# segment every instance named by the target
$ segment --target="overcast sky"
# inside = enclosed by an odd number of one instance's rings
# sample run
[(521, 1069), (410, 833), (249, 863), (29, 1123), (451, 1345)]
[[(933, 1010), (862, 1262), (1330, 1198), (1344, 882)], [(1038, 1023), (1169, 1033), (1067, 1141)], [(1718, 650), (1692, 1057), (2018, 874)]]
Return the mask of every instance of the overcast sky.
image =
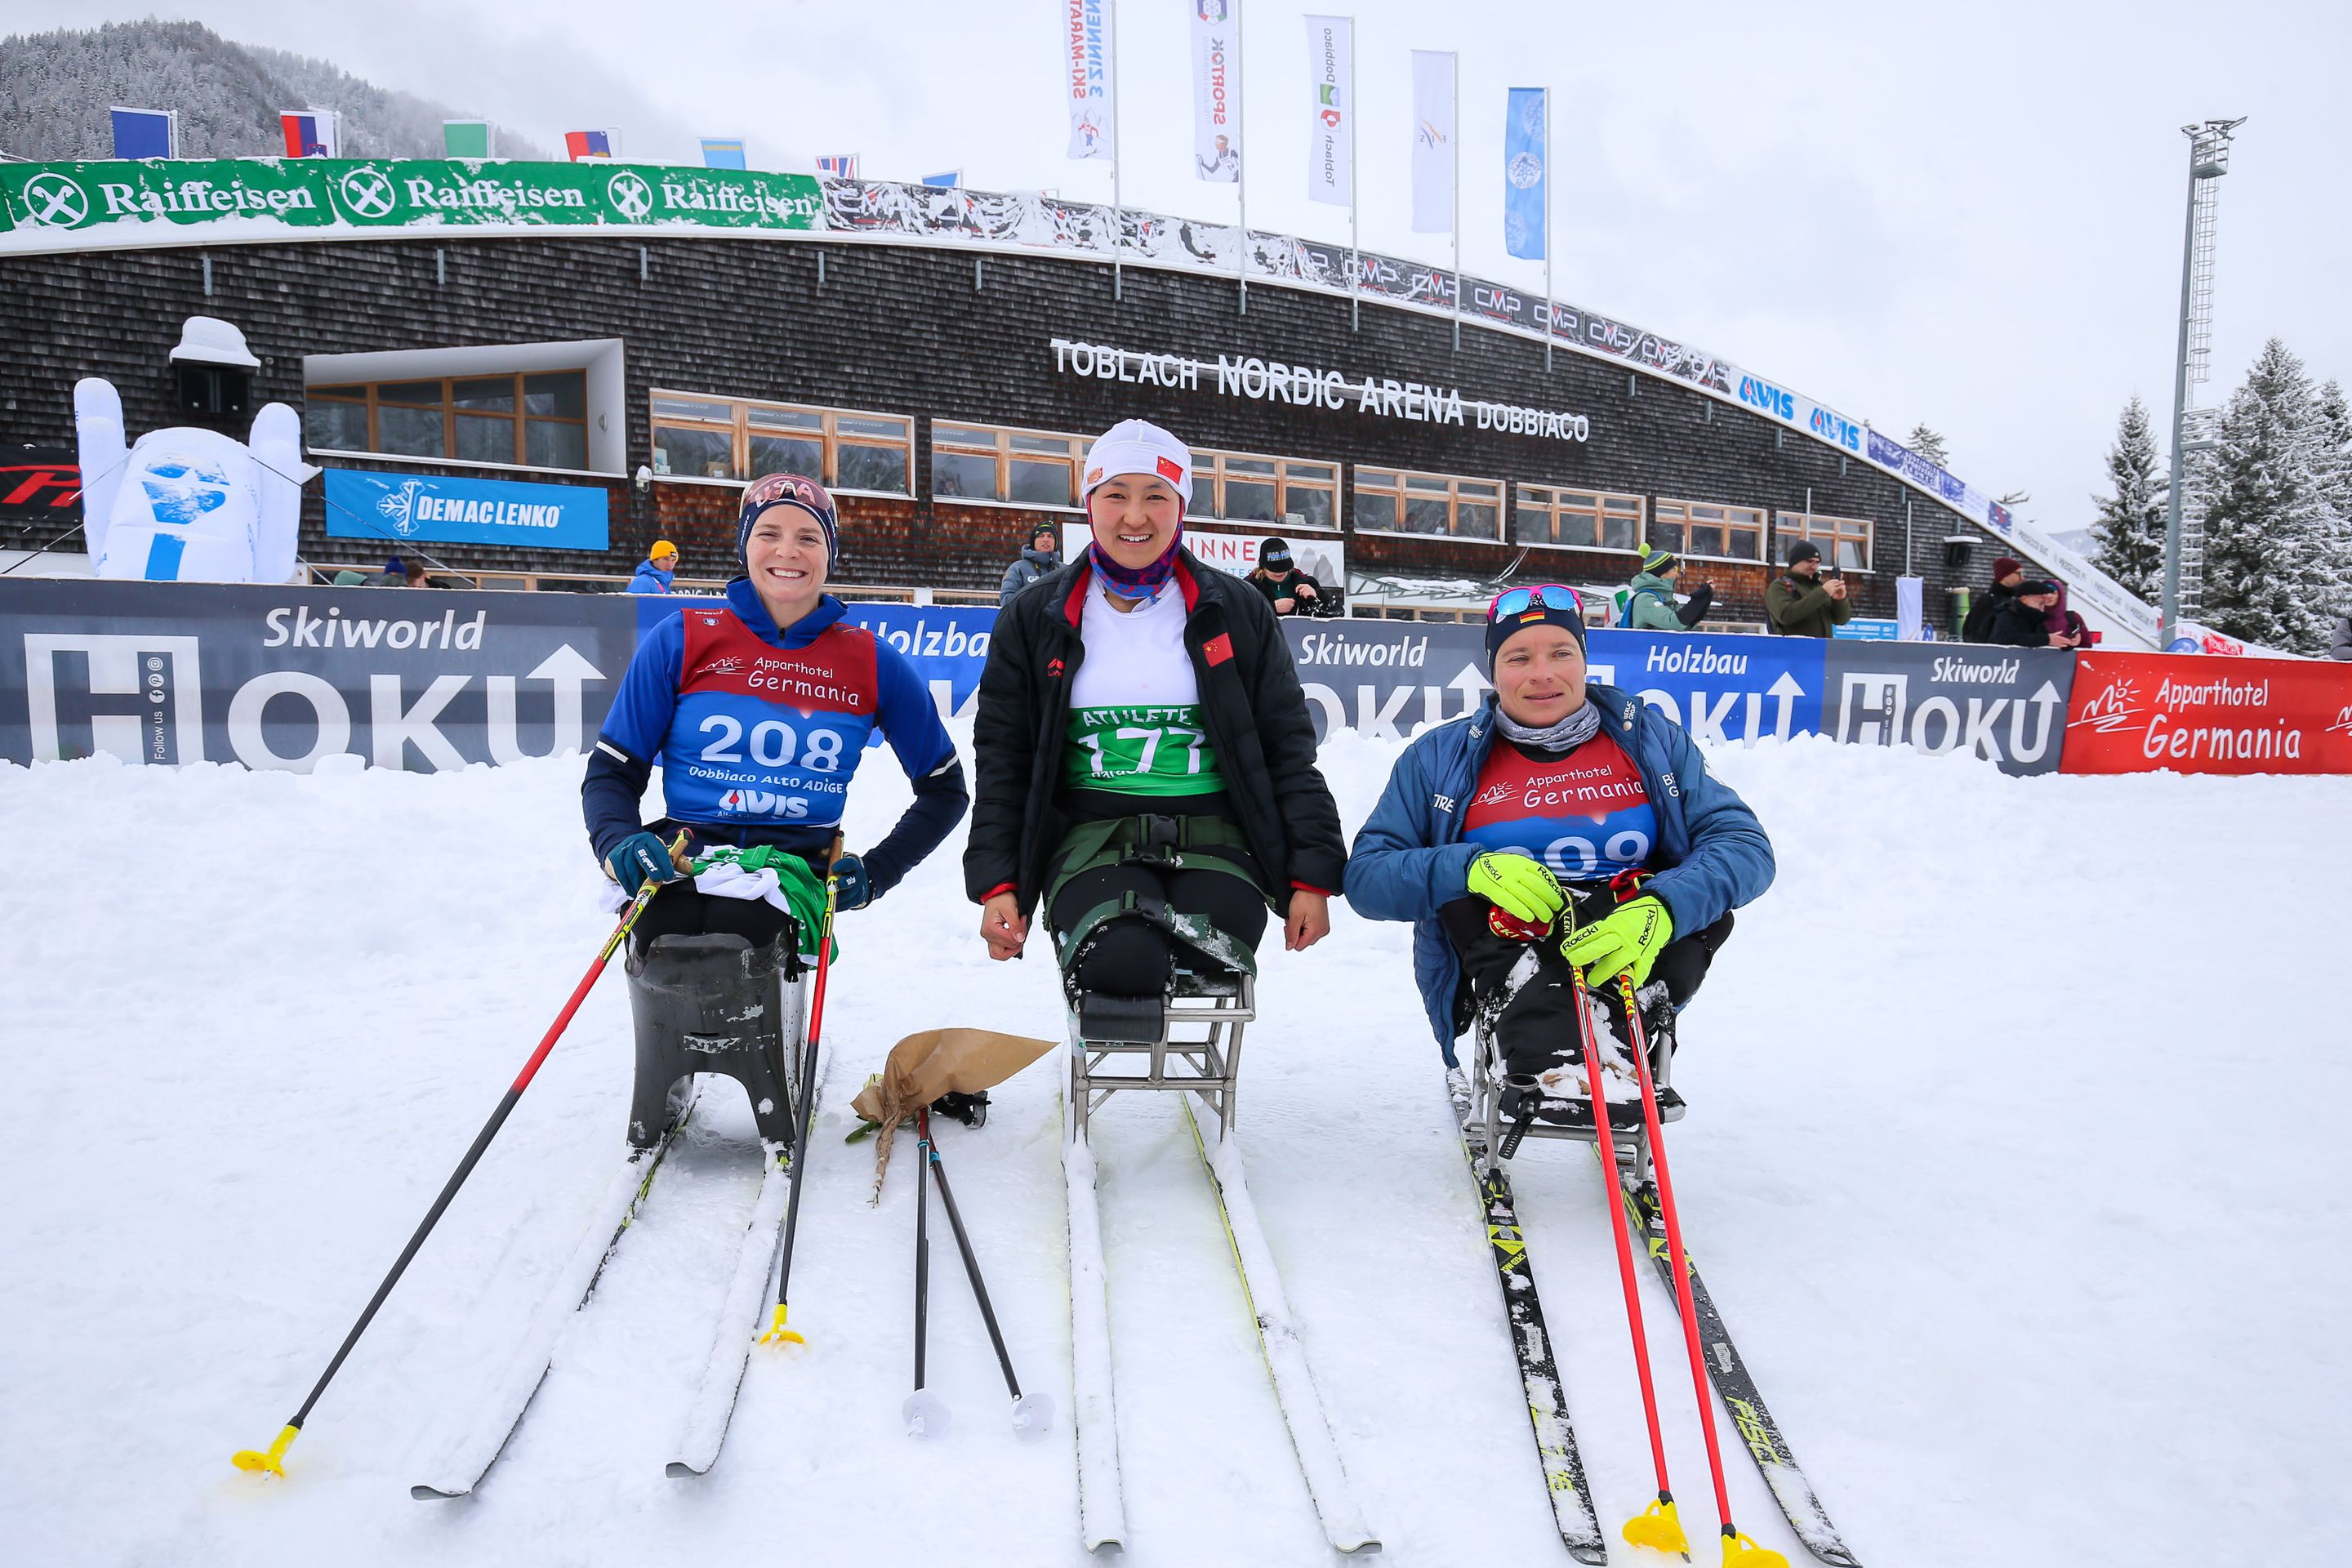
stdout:
[[(2268, 335), (2283, 336), (2319, 377), (2352, 375), (2352, 6), (2336, 0), (2231, 6), (1992, 0), (1959, 6), (1618, 5), (1356, 0), (1362, 244), (1444, 261), (1450, 241), (1409, 230), (1409, 50), (1461, 52), (1464, 266), (1538, 290), (1542, 265), (1508, 258), (1501, 247), (1501, 123), (1507, 87), (1552, 87), (1558, 295), (1706, 349), (1897, 435), (1924, 420), (1947, 435), (1955, 470), (1987, 492), (2031, 491), (2025, 513), (2060, 530), (2086, 524), (2118, 409), (2135, 392), (2168, 419), (2186, 177), (2184, 122), (2244, 114), (2221, 205), (2213, 379), (2204, 400), (2223, 396)], [(0, 33), (156, 15), (201, 20), (228, 37), (325, 57), (357, 75), (506, 121), (551, 145), (565, 129), (619, 126), (631, 157), (693, 162), (697, 134), (743, 134), (756, 167), (809, 169), (819, 153), (856, 152), (869, 178), (962, 166), (971, 185), (1108, 198), (1108, 168), (1064, 161), (1057, 0), (621, 4), (614, 0), (415, 0), (363, 7), (224, 0), (149, 5), (104, 0), (0, 0)], [(1191, 179), (1187, 0), (1121, 0), (1125, 200), (1162, 212), (1231, 218), (1234, 190)], [(1305, 5), (1243, 0), (1252, 225), (1345, 241), (1347, 213), (1306, 202)]]

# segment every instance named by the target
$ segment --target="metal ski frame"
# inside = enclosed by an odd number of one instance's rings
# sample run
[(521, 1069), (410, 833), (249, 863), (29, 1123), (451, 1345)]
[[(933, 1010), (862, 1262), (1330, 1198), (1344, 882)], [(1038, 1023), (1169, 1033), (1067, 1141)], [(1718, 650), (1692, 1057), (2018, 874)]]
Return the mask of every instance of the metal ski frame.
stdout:
[[(1246, 1183), (1234, 1128), (1237, 1110), (1238, 1068), (1244, 1026), (1255, 1019), (1254, 977), (1202, 973), (1179, 966), (1166, 999), (1166, 1021), (1154, 1042), (1107, 1042), (1084, 1039), (1075, 1011), (1069, 1021), (1070, 1079), (1065, 1098), (1064, 1167), (1069, 1208), (1075, 1406), (1082, 1538), (1088, 1550), (1102, 1555), (1123, 1551), (1126, 1528), (1118, 1465), (1105, 1262), (1088, 1125), (1092, 1114), (1117, 1091), (1136, 1090), (1197, 1095), (1217, 1119), (1213, 1144), (1184, 1099), (1185, 1116), (1212, 1181), (1274, 1385), (1314, 1506), (1330, 1544), (1343, 1553), (1377, 1552), (1381, 1546), (1357, 1505)], [(1179, 1028), (1202, 1031), (1202, 1038), (1171, 1038)], [(1140, 1058), (1140, 1073), (1108, 1070)]]

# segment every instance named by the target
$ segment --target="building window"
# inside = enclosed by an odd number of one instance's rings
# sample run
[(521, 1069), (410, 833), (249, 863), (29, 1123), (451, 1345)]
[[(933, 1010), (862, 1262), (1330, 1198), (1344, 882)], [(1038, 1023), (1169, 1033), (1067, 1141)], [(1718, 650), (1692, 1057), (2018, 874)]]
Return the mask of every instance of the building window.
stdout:
[(1662, 499), (1655, 501), (1648, 542), (1681, 556), (1761, 563), (1764, 559), (1765, 513), (1761, 509)]
[(1502, 488), (1500, 482), (1442, 476), (1359, 468), (1355, 471), (1354, 522), (1359, 531), (1391, 531), (1501, 541)]
[(776, 471), (803, 474), (840, 491), (912, 495), (913, 420), (900, 416), (703, 396), (656, 390), (650, 395), (654, 472), (662, 476), (744, 481)]
[(1636, 552), (1642, 532), (1644, 504), (1642, 497), (1520, 485), (1513, 528), (1514, 542), (1626, 552)]
[(1824, 557), (1841, 570), (1870, 571), (1874, 526), (1869, 521), (1785, 512), (1777, 513), (1775, 527), (1776, 542), (1784, 560), (1787, 549), (1798, 540), (1809, 540), (1821, 549)]
[(1193, 497), (1187, 514), (1230, 522), (1263, 524), (1271, 527), (1335, 529), (1339, 526), (1337, 465), (1195, 448), (1193, 452)]
[(932, 425), (931, 489), (934, 499), (978, 500), (1069, 509), (1079, 505), (1078, 471), (1092, 438), (1033, 431), (948, 424), (935, 420)]
[(588, 463), (585, 372), (561, 371), (307, 387), (304, 433), (309, 447), (495, 465), (582, 470)]

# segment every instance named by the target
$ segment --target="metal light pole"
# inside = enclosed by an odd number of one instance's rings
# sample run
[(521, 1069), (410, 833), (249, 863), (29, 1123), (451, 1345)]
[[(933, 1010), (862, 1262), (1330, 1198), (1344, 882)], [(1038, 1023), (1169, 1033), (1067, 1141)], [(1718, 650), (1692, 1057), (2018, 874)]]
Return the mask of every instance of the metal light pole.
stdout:
[(2202, 258), (2199, 242), (2200, 205), (2210, 204), (2211, 194), (2204, 184), (2226, 174), (2231, 137), (2244, 119), (2241, 119), (2216, 120), (2180, 128), (2191, 142), (2169, 471), (2169, 480), (2158, 642), (2159, 652), (2168, 648), (2177, 635), (2179, 613), (2184, 470), (2184, 431), (2192, 379), (2192, 358), (2198, 362), (2194, 379), (2202, 381), (2203, 342), (2193, 328), (2200, 312), (2210, 308), (2210, 290), (2196, 287), (2201, 262), (2210, 267), (2210, 210), (2206, 214), (2207, 242)]

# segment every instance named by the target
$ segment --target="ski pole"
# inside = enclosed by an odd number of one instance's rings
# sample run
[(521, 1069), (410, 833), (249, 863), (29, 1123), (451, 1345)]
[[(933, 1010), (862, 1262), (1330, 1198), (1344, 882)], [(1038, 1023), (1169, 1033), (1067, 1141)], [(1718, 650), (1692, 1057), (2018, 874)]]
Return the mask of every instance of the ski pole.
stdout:
[(1730, 1509), (1685, 1254), (1663, 1142), (1655, 1089), (1648, 1064), (1648, 1047), (1631, 973), (1620, 973), (1617, 988), (1625, 1007), (1633, 1057), (1634, 1060), (1675, 1284), (1675, 1292), (1717, 1505), (1726, 1568), (1789, 1568), (1784, 1554), (1759, 1546), (1735, 1527)]
[(758, 1341), (764, 1344), (805, 1343), (803, 1336), (787, 1327), (789, 1281), (796, 1238), (797, 1217), (809, 1145), (820, 1037), (833, 944), (832, 937), (838, 891), (837, 879), (828, 873), (825, 883), (825, 905), (818, 938), (817, 961), (806, 1040), (802, 1049), (801, 1087), (775, 1308), (771, 1325)]
[(604, 970), (665, 882), (647, 880), (640, 888), (574, 991), (479, 1132), (297, 1412), (264, 1450), (239, 1450), (231, 1460), (241, 1470), (283, 1476), (282, 1460), (312, 1409), (500, 1129)]
[(1657, 1499), (1622, 1527), (1628, 1543), (1676, 1552), (1688, 1561), (1688, 1542), (1671, 1491), (1633, 1260), (1617, 1190), (1619, 1176), (1599, 1054), (1590, 1018), (1590, 994), (1580, 970), (1570, 964), (1575, 1011), (1584, 1056), (1595, 1131), (1611, 1191), (1612, 1231), (1618, 1260), (1657, 1484)]
[[(1013, 1400), (1013, 1425), (1016, 1435), (1030, 1441), (1043, 1438), (1051, 1426), (1054, 1406), (1050, 1396), (1023, 1394), (972, 1246), (969, 1238), (936, 1144), (929, 1144), (929, 1166), (937, 1184), (965, 1268)], [(919, 1114), (927, 1126), (928, 1110)]]
[(926, 1389), (926, 1365), (929, 1267), (928, 1215), (928, 1184), (923, 1181), (922, 1165), (928, 1163), (930, 1148), (927, 1108), (918, 1110), (919, 1161), (914, 1319), (914, 1389), (902, 1406), (902, 1416), (909, 1436), (930, 1437), (945, 1436), (950, 1419), (944, 1404)]

